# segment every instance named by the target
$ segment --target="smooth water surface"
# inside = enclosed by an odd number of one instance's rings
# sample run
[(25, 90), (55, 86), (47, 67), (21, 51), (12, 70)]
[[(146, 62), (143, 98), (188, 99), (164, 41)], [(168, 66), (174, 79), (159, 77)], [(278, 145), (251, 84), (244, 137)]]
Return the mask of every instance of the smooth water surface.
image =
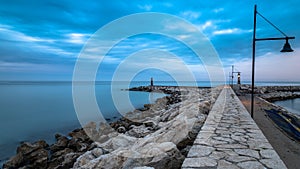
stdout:
[[(81, 126), (77, 118), (72, 99), (72, 83), (68, 82), (17, 82), (3, 83), (0, 83), (0, 129), (0, 164), (9, 157), (15, 154), (17, 146), (23, 141), (28, 141), (32, 142), (41, 139), (45, 140), (50, 144), (54, 142), (54, 137), (55, 133), (59, 133), (66, 134), (76, 128), (80, 128)], [(95, 90), (97, 101), (102, 114), (109, 121), (116, 120), (121, 117), (121, 116), (114, 106), (114, 104), (111, 98), (111, 89), (109, 81), (104, 83), (96, 83)], [(157, 93), (135, 92), (129, 92), (131, 101), (135, 109), (136, 108), (141, 108), (144, 104), (154, 102), (157, 98), (165, 96), (163, 94)], [(128, 88), (121, 83), (116, 92), (126, 92), (121, 90), (123, 87)], [(125, 110), (132, 110), (132, 107), (129, 107)], [(138, 84), (131, 84), (131, 86), (140, 85)]]
[(284, 108), (290, 112), (298, 115), (299, 117), (300, 115), (300, 98), (295, 98), (297, 99), (291, 99), (287, 100), (279, 101), (274, 102), (275, 104), (280, 106)]

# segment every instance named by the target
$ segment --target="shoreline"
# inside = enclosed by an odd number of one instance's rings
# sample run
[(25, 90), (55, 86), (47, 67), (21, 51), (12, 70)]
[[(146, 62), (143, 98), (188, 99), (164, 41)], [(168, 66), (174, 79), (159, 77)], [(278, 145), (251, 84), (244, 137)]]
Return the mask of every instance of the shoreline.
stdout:
[[(88, 164), (87, 162), (91, 161), (91, 155), (97, 159), (96, 157), (103, 157), (110, 156), (109, 161), (104, 162), (110, 167), (114, 165), (120, 166), (116, 160), (114, 164), (110, 164), (111, 159), (118, 157), (118, 151), (127, 151), (132, 154), (132, 146), (135, 147), (135, 152), (144, 151), (148, 148), (149, 150), (155, 147), (159, 148), (164, 157), (155, 164), (150, 164), (148, 160), (149, 156), (139, 157), (145, 160), (143, 162), (135, 161), (141, 165), (153, 166), (157, 165), (162, 167), (171, 164), (174, 168), (179, 168), (189, 149), (188, 145), (193, 143), (193, 138), (195, 138), (204, 122), (209, 111), (219, 93), (213, 93), (211, 89), (203, 89), (187, 87), (182, 87), (178, 88), (166, 86), (159, 86), (160, 90), (158, 90), (170, 95), (156, 100), (154, 104), (145, 104), (143, 109), (137, 109), (132, 112), (128, 112), (126, 116), (115, 122), (110, 123), (110, 127), (115, 131), (111, 131), (111, 128), (106, 130), (107, 125), (101, 124), (97, 130), (97, 123), (90, 123), (82, 129), (76, 129), (69, 133), (67, 137), (59, 134), (55, 135), (56, 143), (49, 145), (43, 140), (32, 143), (23, 143), (18, 147), (16, 156), (9, 159), (3, 166), (3, 168), (28, 166), (33, 167), (53, 168), (58, 167), (76, 168), (94, 164)], [(194, 111), (186, 111), (192, 107), (184, 104), (190, 104), (190, 99), (203, 104), (196, 109), (203, 112), (200, 114)], [(95, 142), (87, 135), (94, 137), (98, 140), (103, 140), (101, 144)], [(167, 154), (171, 152), (176, 153), (176, 158)], [(98, 164), (109, 159), (99, 159)], [(198, 89), (202, 92), (203, 96), (199, 96)], [(179, 129), (184, 131), (178, 133)], [(100, 128), (104, 133), (99, 132)], [(118, 142), (123, 142), (120, 146)], [(182, 119), (188, 120), (188, 123)], [(127, 157), (127, 160), (133, 159)], [(131, 147), (130, 150), (125, 148)], [(83, 164), (84, 160), (87, 164)], [(48, 152), (50, 155), (48, 158)]]

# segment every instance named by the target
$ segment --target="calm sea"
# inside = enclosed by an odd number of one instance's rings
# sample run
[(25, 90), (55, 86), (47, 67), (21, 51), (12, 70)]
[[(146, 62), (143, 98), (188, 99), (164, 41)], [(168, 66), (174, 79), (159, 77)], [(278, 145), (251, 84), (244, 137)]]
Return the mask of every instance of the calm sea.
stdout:
[[(0, 82), (0, 129), (0, 169), (4, 160), (15, 154), (17, 146), (24, 141), (36, 141), (40, 139), (46, 140), (49, 144), (55, 141), (54, 135), (57, 133), (66, 134), (76, 128), (81, 127), (74, 109), (72, 97), (72, 82)], [(115, 120), (121, 116), (115, 107), (111, 95), (111, 91), (110, 82), (97, 82), (95, 86), (95, 91), (98, 104), (102, 114), (106, 119)], [(144, 104), (154, 102), (156, 99), (164, 96), (164, 94), (140, 92), (130, 92), (129, 94), (131, 102), (135, 108), (142, 108)], [(128, 88), (123, 84), (121, 82), (117, 89), (117, 92), (126, 92), (121, 90)], [(144, 82), (137, 82), (135, 83), (131, 83), (130, 86), (149, 85)], [(128, 106), (125, 110), (132, 110), (132, 107)]]
[[(55, 133), (66, 134), (76, 128), (81, 127), (74, 109), (72, 97), (72, 82), (6, 82), (2, 81), (0, 84), (0, 129), (0, 168), (2, 167), (2, 163), (11, 156), (15, 154), (17, 146), (23, 141), (28, 141), (32, 142), (41, 139), (45, 140), (50, 144), (54, 142), (54, 137)], [(95, 86), (95, 90), (97, 101), (103, 115), (106, 119), (115, 120), (121, 116), (115, 107), (112, 100), (110, 82), (96, 82)], [(135, 109), (136, 108), (141, 108), (144, 104), (154, 102), (156, 99), (164, 96), (165, 94), (140, 92), (130, 92), (129, 98)], [(264, 82), (262, 83), (256, 83), (256, 85), (296, 85), (295, 83), (291, 84), (287, 83), (277, 83)], [(131, 82), (130, 87), (145, 85), (149, 85), (149, 82)], [(120, 82), (116, 92), (126, 92), (121, 90), (129, 87), (126, 85)], [(155, 82), (156, 85), (178, 85), (174, 82)], [(208, 87), (212, 85), (207, 81), (205, 82), (198, 82), (198, 86)], [(186, 82), (180, 85), (190, 86), (194, 84)], [(125, 110), (132, 110), (132, 107), (128, 106)], [(215, 83), (214, 85), (222, 84), (220, 83)], [(300, 104), (294, 103), (295, 106)]]
[(297, 98), (295, 99), (286, 100), (273, 102), (276, 104), (284, 108), (290, 112), (298, 115), (299, 117), (300, 115), (300, 98)]

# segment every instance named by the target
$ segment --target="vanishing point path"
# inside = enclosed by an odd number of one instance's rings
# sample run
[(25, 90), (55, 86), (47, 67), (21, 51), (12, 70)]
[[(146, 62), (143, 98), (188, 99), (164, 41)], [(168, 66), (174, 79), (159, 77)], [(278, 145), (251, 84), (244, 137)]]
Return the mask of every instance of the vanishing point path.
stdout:
[(182, 166), (183, 169), (203, 169), (205, 168), (236, 169), (240, 168), (251, 169), (270, 168), (285, 169), (286, 167), (280, 158), (251, 117), (236, 95), (230, 87), (225, 86), (214, 105), (205, 122), (186, 158)]

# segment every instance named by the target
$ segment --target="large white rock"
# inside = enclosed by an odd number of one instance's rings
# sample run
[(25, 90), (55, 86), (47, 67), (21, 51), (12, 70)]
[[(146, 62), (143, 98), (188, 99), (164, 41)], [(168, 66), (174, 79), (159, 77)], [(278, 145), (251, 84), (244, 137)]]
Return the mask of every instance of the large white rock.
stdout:
[[(113, 169), (124, 168), (130, 168), (146, 166), (153, 167), (157, 169), (179, 168), (184, 158), (176, 147), (175, 143), (168, 142), (163, 143), (154, 143), (148, 144), (144, 146), (135, 146), (133, 149), (129, 148), (125, 148), (119, 149), (111, 153), (103, 155), (97, 158), (90, 160), (89, 163), (79, 163), (78, 161), (75, 163), (74, 168), (104, 168), (108, 169), (113, 168)], [(83, 165), (80, 166), (80, 164), (85, 164)]]
[(127, 134), (134, 137), (139, 138), (143, 137), (151, 133), (153, 132), (149, 129), (151, 129), (150, 127), (146, 127), (143, 125), (138, 126), (132, 125), (131, 124), (131, 129), (125, 133), (127, 133)]
[(118, 136), (114, 137), (103, 143), (99, 144), (98, 145), (98, 146), (103, 148), (108, 151), (111, 152), (117, 149), (125, 147), (129, 147), (133, 145), (136, 142), (137, 138), (133, 137), (123, 134), (119, 134)]

